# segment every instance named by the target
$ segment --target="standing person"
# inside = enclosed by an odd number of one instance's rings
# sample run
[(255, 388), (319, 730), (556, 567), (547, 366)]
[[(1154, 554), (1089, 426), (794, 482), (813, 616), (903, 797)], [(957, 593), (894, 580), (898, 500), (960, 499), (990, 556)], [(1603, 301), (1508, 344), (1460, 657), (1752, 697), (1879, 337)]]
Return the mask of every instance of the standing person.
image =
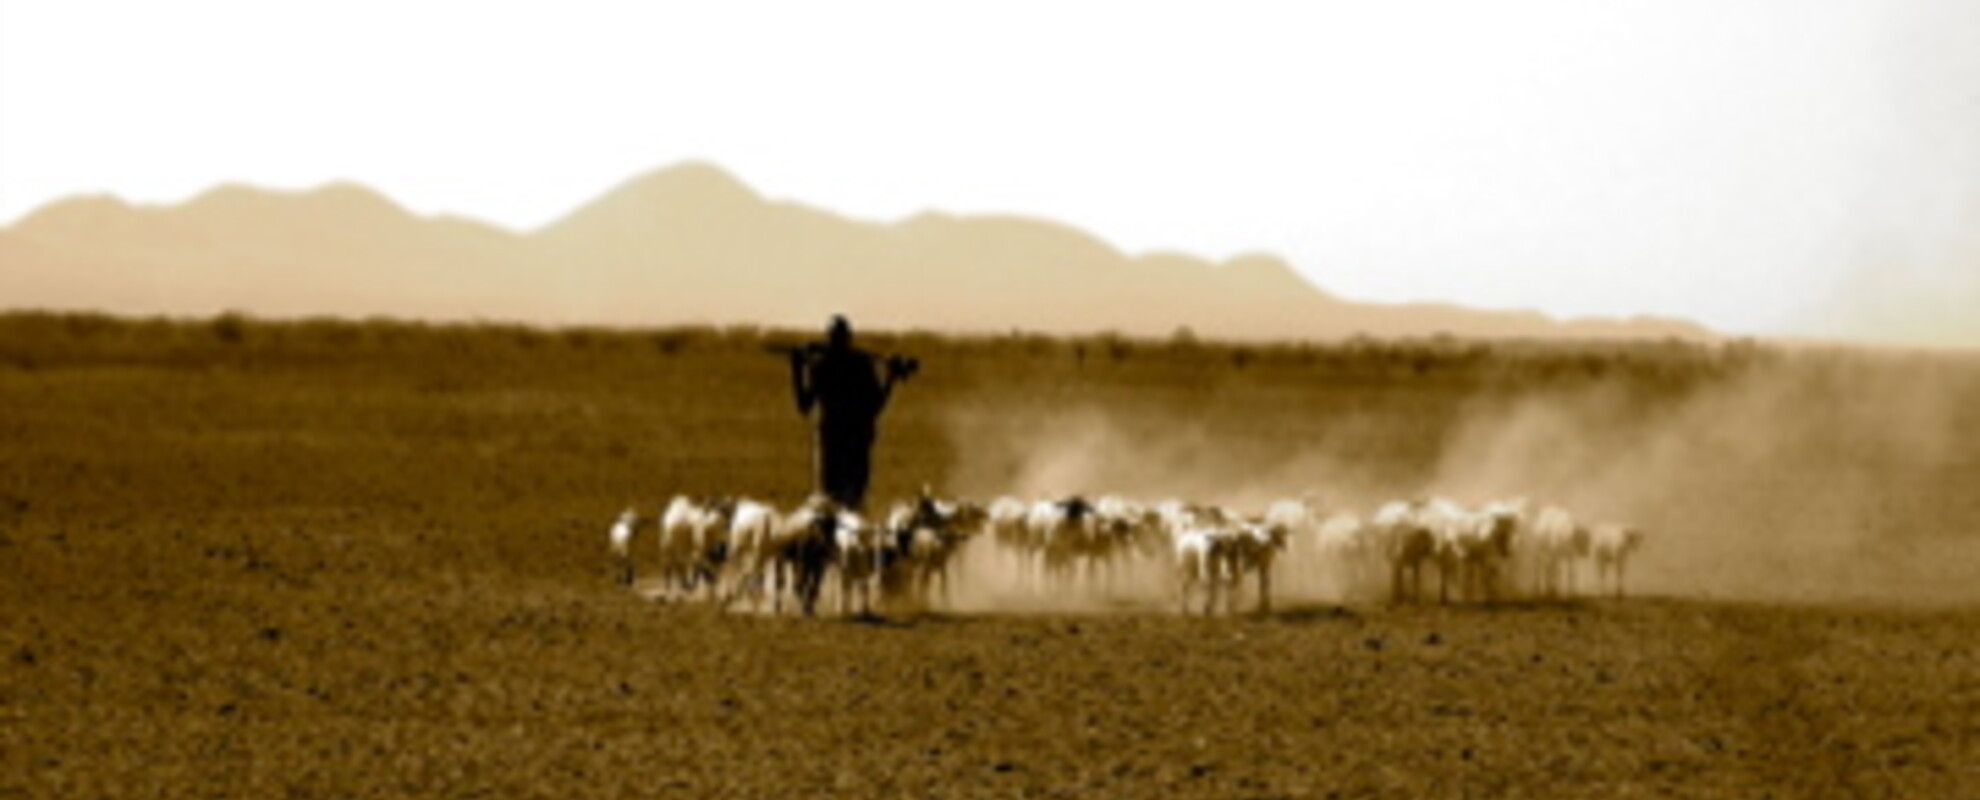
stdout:
[(852, 327), (843, 315), (832, 317), (825, 343), (790, 351), (790, 364), (793, 389), (798, 411), (807, 416), (817, 407), (814, 459), (816, 490), (851, 509), (861, 509), (870, 477), (870, 453), (877, 434), (877, 420), (887, 403), (896, 382), (911, 375), (919, 365), (914, 360), (896, 356), (882, 360), (867, 351), (854, 347)]

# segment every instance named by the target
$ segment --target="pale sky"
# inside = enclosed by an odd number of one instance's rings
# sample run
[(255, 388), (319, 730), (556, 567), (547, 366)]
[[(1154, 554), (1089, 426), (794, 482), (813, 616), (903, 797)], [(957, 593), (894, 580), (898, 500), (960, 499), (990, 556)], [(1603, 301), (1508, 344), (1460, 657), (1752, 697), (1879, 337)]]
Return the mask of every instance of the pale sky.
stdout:
[(1257, 251), (1279, 254), (1330, 292), (1361, 300), (1430, 300), (1573, 315), (1673, 314), (1736, 333), (1810, 334), (1861, 286), (1863, 270), (1902, 270), (1917, 292), (1940, 295), (1938, 280), (1980, 296), (1980, 4), (1969, 0), (1428, 1), (1243, 3), (903, 2), (544, 3), (0, 0), (0, 224), (67, 194), (109, 192), (137, 202), (177, 202), (222, 181), (298, 190), (338, 179), (367, 183), (418, 212), (465, 215), (524, 230), (544, 224), (636, 174), (690, 158), (718, 163), (767, 195), (880, 221), (931, 209), (1041, 216), (1084, 229), (1126, 251), (1181, 250), (1217, 259)]

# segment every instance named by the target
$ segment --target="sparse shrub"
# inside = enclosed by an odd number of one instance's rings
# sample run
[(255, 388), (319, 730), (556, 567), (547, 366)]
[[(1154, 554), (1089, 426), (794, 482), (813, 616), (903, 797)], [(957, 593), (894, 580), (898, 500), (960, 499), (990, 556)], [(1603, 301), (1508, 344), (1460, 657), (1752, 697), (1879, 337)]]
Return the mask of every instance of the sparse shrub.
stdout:
[(73, 313), (60, 316), (61, 328), (71, 337), (84, 338), (115, 332), (120, 326), (117, 321), (107, 315), (95, 313)]
[(1127, 337), (1116, 331), (1107, 331), (1096, 336), (1094, 340), (1097, 346), (1114, 362), (1124, 361), (1133, 355), (1134, 345)]
[(239, 344), (245, 342), (249, 335), (250, 321), (245, 313), (237, 311), (228, 311), (217, 316), (210, 322), (210, 329), (216, 340), (226, 344)]
[(534, 350), (540, 348), (546, 344), (547, 338), (542, 331), (532, 328), (519, 326), (509, 331), (509, 340), (522, 350)]
[(694, 335), (690, 330), (681, 328), (670, 328), (661, 330), (650, 335), (650, 341), (656, 350), (664, 355), (676, 355), (683, 351), (693, 340)]

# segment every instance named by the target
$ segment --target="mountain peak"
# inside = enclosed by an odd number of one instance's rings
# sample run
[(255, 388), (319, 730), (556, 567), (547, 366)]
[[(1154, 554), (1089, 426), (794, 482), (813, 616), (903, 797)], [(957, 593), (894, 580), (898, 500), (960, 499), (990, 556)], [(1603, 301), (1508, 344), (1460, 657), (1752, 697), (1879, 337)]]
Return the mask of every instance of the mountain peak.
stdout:
[(249, 219), (286, 216), (290, 207), (302, 207), (309, 215), (348, 222), (372, 219), (409, 217), (409, 212), (381, 193), (356, 183), (340, 181), (301, 191), (273, 190), (241, 184), (222, 184), (206, 190), (185, 203), (179, 211), (230, 223)]
[(709, 162), (690, 160), (649, 171), (621, 184), (606, 195), (603, 201), (632, 200), (654, 205), (699, 204), (742, 201), (756, 202), (762, 199), (760, 195), (732, 174)]
[(15, 231), (28, 234), (72, 231), (106, 224), (113, 220), (126, 218), (135, 210), (133, 206), (118, 196), (107, 194), (90, 194), (75, 196), (48, 204), (18, 219), (11, 228)]
[(546, 227), (541, 231), (556, 237), (596, 237), (646, 229), (662, 218), (712, 214), (729, 215), (764, 203), (761, 196), (730, 173), (710, 163), (702, 161), (686, 161), (644, 173), (620, 184), (599, 198)]
[(369, 187), (351, 181), (336, 181), (321, 185), (303, 193), (304, 197), (321, 204), (350, 208), (385, 208), (397, 211), (403, 211), (402, 207), (383, 194)]
[(1319, 291), (1308, 279), (1279, 256), (1263, 253), (1245, 253), (1227, 260), (1219, 266), (1230, 279), (1263, 289), (1297, 291)]

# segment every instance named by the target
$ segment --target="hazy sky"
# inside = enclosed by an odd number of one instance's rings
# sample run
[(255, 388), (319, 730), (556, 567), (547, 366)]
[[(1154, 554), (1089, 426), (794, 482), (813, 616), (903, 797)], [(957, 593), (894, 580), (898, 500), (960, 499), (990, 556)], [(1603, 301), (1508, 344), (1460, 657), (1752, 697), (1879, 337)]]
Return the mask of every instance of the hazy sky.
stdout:
[(1040, 215), (1085, 229), (1132, 253), (1159, 248), (1222, 257), (1255, 250), (1279, 253), (1329, 291), (1362, 300), (1438, 300), (1575, 315), (1651, 313), (1691, 317), (1728, 331), (1763, 333), (1840, 331), (1869, 269), (1904, 274), (1875, 313), (1903, 317), (1910, 292), (1945, 300), (1947, 285), (1980, 302), (1980, 1), (1918, 0), (1195, 3), (760, 3), (132, 2), (0, 0), (0, 223), (65, 194), (108, 191), (136, 201), (178, 201), (223, 180), (294, 189), (339, 179), (368, 183), (417, 211), (462, 214), (524, 229), (543, 224), (639, 172), (692, 157), (721, 164), (765, 193), (875, 220), (931, 209)]

